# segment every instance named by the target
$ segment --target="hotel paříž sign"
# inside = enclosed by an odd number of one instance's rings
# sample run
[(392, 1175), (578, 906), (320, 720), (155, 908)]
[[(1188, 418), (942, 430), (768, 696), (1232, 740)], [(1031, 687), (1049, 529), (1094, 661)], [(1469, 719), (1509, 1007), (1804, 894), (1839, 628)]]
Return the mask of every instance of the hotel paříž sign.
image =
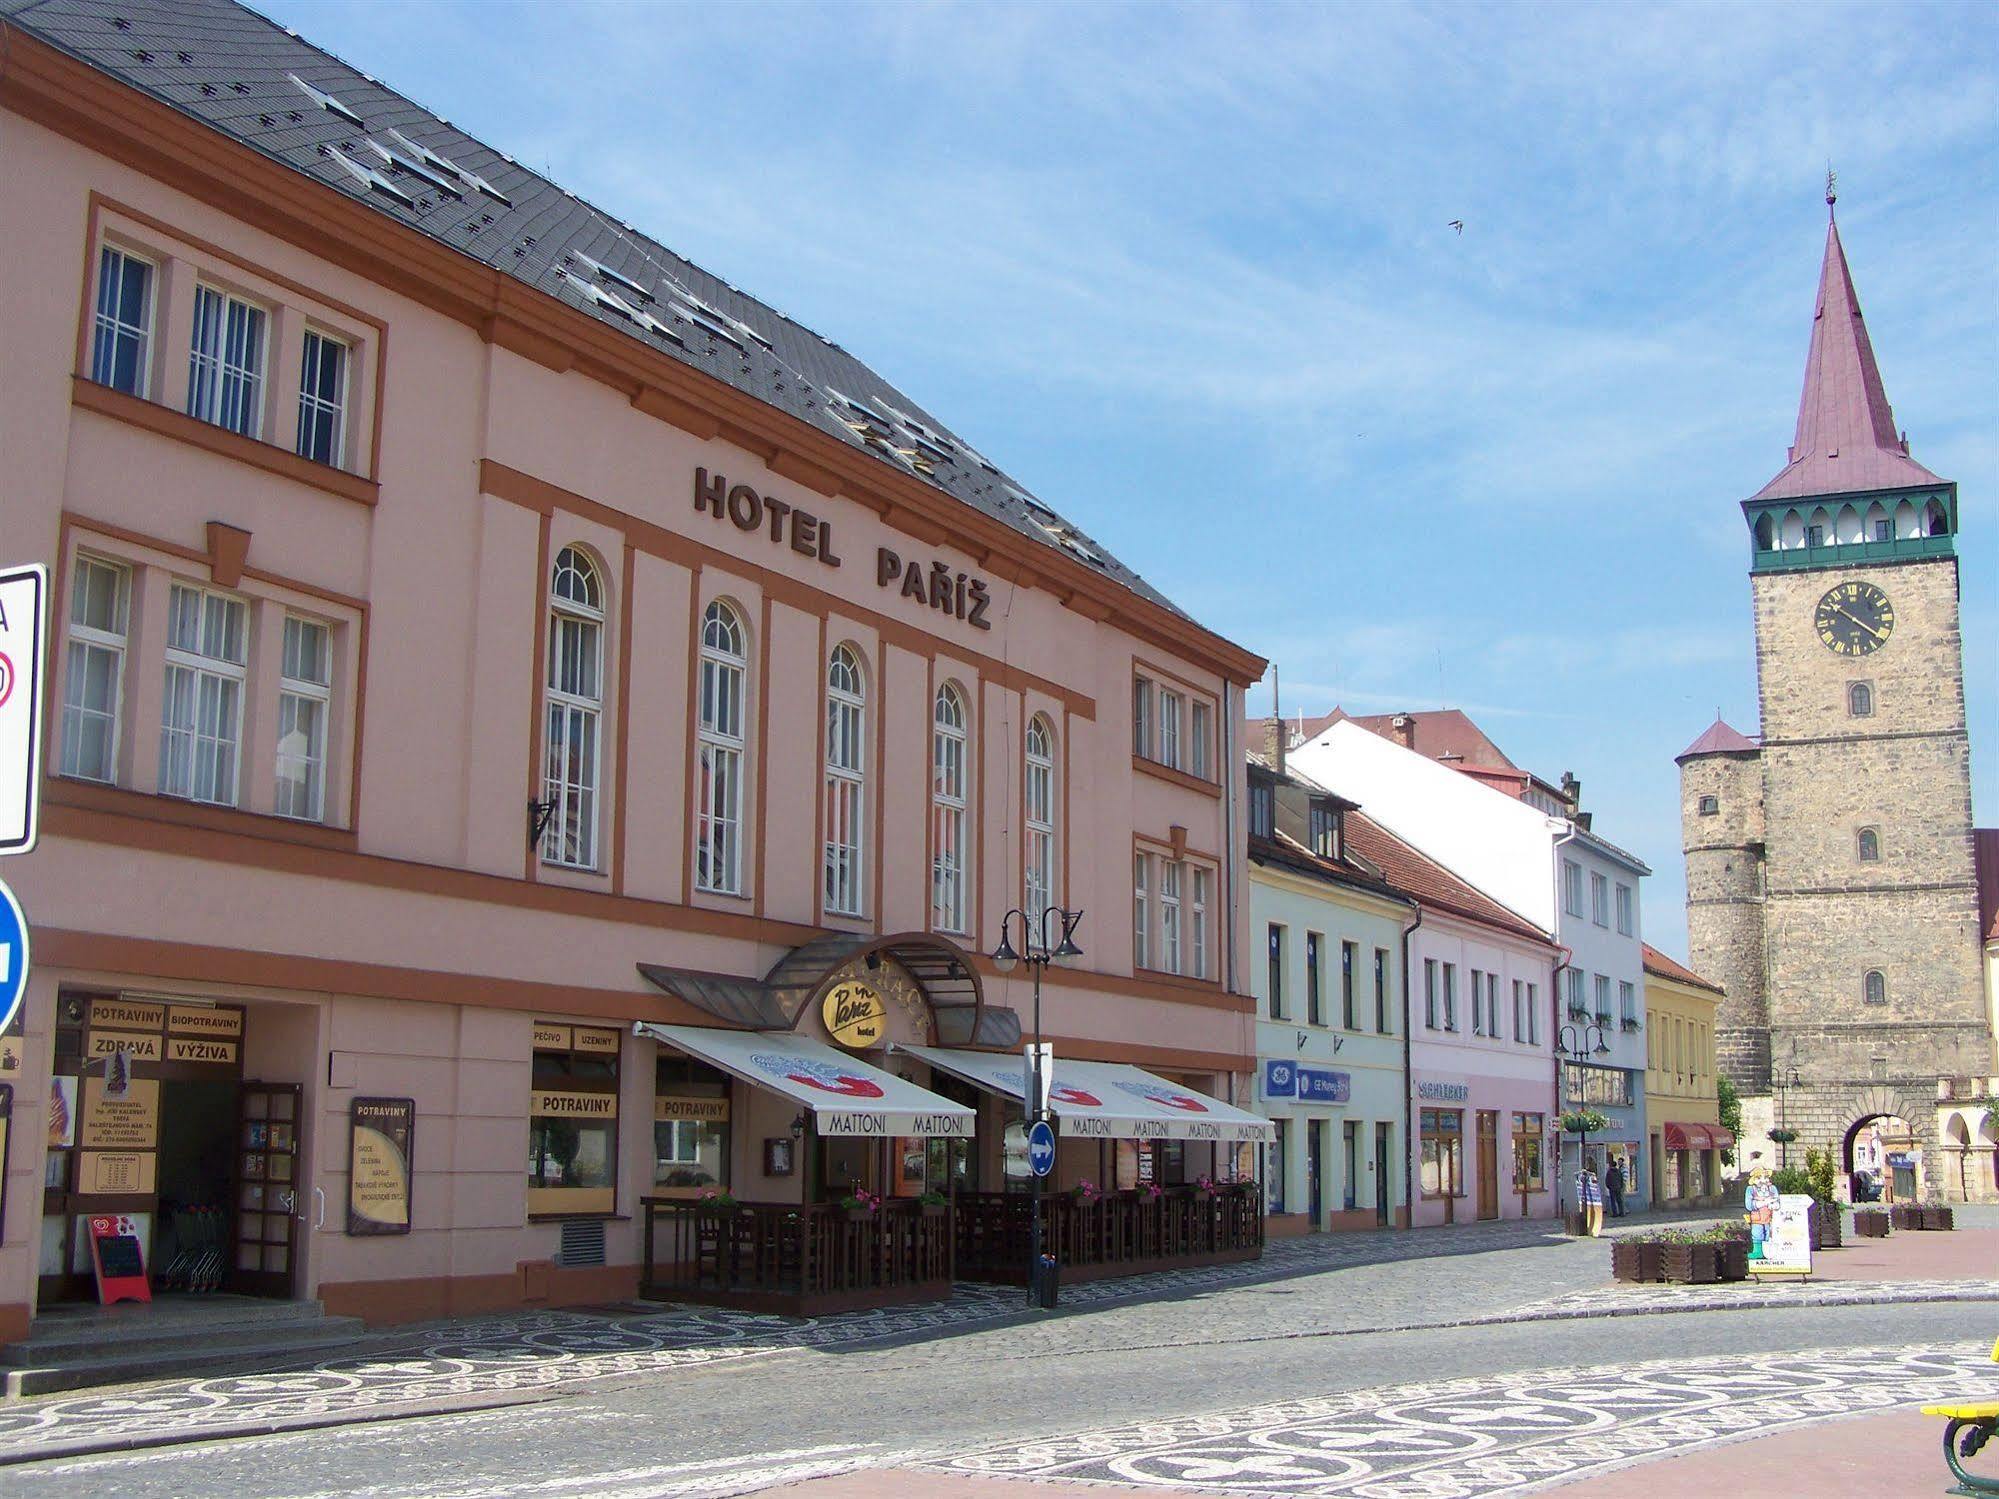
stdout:
[(350, 1104), (349, 1196), (346, 1233), (351, 1237), (408, 1234), (411, 1220), (414, 1101), (407, 1098), (356, 1097)]
[(867, 985), (852, 980), (835, 984), (827, 993), (822, 1003), (822, 1019), (828, 1034), (835, 1042), (850, 1049), (863, 1050), (879, 1045), (885, 1035), (886, 1007), (879, 993)]

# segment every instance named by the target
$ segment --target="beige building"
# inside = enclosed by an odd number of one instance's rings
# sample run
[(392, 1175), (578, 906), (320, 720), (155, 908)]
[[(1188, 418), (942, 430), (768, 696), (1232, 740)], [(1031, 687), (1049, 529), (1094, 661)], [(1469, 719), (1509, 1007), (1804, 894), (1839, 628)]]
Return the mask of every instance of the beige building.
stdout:
[(1644, 1110), (1648, 1128), (1648, 1154), (1657, 1205), (1668, 1208), (1714, 1205), (1723, 1196), (1721, 1152), (1734, 1148), (1734, 1135), (1720, 1124), (1714, 1023), (1723, 995), (1720, 988), (1647, 944), (1644, 949), (1647, 1059)]
[(1962, 1187), (1935, 1168), (1947, 1129), (1938, 1101), (1989, 1096), (1995, 1067), (1993, 1019), (1984, 992), (1982, 928), (1974, 873), (1968, 738), (1960, 645), (1957, 486), (1916, 463), (1894, 423), (1835, 224), (1829, 228), (1796, 433), (1785, 468), (1742, 506), (1752, 540), (1751, 577), (1761, 724), (1755, 739), (1718, 721), (1680, 756), (1691, 965), (1725, 990), (1717, 1031), (1720, 1066), (1743, 1094), (1745, 1135), (1768, 1129), (1780, 1112), (1798, 1144), (1832, 1148), (1845, 1172), (1864, 1171), (1901, 1195)]

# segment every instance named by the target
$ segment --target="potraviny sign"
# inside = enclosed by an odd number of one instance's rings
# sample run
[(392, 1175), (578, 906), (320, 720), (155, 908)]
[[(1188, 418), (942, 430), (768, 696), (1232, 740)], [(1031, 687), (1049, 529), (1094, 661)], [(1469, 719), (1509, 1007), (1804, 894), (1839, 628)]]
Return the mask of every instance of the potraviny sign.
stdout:
[(42, 693), (47, 571), (40, 564), (0, 569), (0, 856), (30, 852), (36, 840), (41, 754)]

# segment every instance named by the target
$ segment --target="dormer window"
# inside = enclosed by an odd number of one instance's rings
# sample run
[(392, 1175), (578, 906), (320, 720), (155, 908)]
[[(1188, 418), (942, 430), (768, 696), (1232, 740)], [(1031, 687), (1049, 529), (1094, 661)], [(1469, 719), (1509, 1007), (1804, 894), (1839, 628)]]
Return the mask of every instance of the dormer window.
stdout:
[(1340, 857), (1339, 818), (1336, 807), (1323, 802), (1314, 802), (1310, 810), (1310, 845), (1313, 853), (1324, 859), (1336, 860)]
[(1249, 800), (1250, 831), (1252, 835), (1268, 839), (1274, 837), (1274, 788), (1266, 784), (1254, 784), (1250, 787)]

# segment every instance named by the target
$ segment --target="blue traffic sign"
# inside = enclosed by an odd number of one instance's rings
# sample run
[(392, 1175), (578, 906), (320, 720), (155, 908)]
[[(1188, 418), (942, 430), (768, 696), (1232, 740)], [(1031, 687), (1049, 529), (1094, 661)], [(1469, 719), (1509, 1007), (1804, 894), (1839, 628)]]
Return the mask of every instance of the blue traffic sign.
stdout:
[(1046, 1120), (1037, 1120), (1030, 1126), (1027, 1136), (1027, 1144), (1029, 1167), (1036, 1177), (1047, 1177), (1052, 1171), (1055, 1163), (1056, 1145), (1054, 1130)]
[(0, 1033), (4, 1033), (17, 1017), (25, 993), (29, 962), (29, 936), (26, 920), (16, 899), (4, 883), (0, 883)]

